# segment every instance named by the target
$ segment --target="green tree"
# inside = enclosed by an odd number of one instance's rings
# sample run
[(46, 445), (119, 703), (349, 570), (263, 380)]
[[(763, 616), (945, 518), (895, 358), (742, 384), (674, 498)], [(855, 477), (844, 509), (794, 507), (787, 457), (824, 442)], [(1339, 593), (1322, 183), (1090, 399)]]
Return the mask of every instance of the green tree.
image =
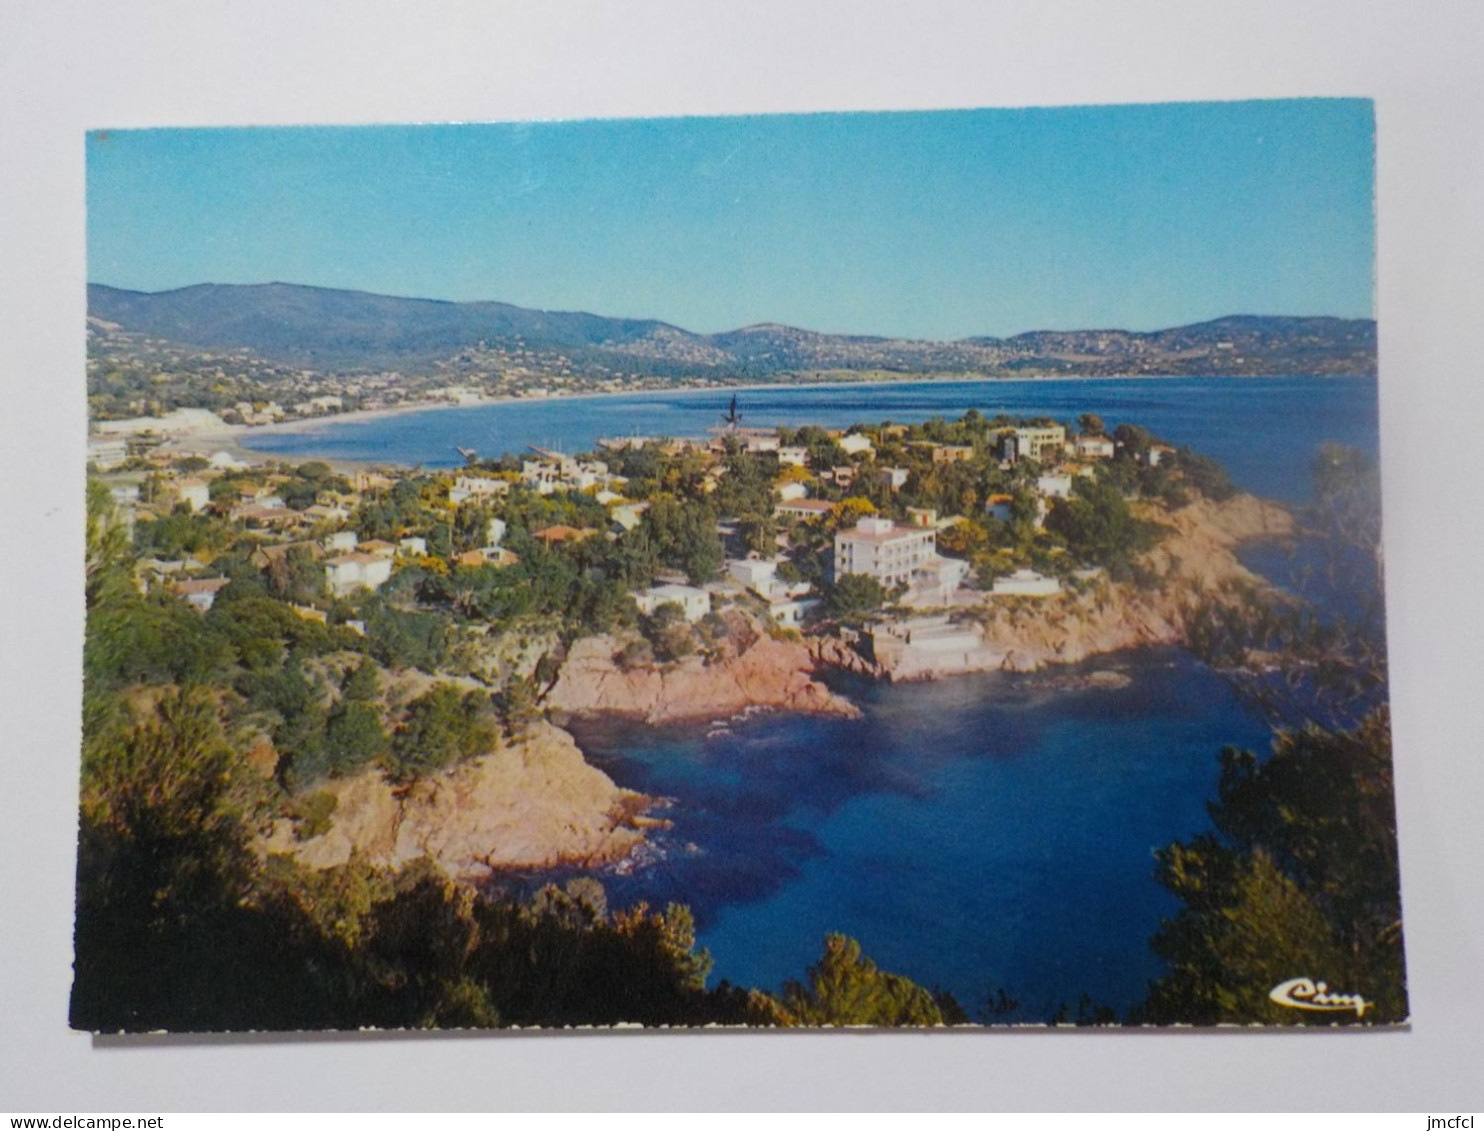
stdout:
[(782, 1006), (794, 1024), (813, 1026), (867, 1026), (878, 1027), (937, 1026), (945, 1024), (944, 1010), (930, 992), (906, 978), (879, 970), (872, 961), (862, 956), (858, 941), (833, 933), (826, 938), (822, 958), (808, 969), (807, 983), (789, 982), (782, 993)]
[(487, 753), (493, 748), (496, 736), (482, 694), (475, 692), (463, 693), (455, 684), (439, 683), (409, 705), (405, 720), (394, 735), (390, 757), (392, 771), (400, 778), (411, 779)]
[(826, 587), (824, 598), (824, 606), (827, 614), (842, 621), (858, 622), (880, 609), (886, 601), (887, 592), (875, 578), (861, 574), (846, 574), (836, 579), (834, 583)]
[(540, 717), (537, 691), (533, 679), (518, 675), (513, 675), (506, 680), (495, 698), (496, 713), (505, 736), (512, 741), (518, 741), (526, 737), (531, 727)]

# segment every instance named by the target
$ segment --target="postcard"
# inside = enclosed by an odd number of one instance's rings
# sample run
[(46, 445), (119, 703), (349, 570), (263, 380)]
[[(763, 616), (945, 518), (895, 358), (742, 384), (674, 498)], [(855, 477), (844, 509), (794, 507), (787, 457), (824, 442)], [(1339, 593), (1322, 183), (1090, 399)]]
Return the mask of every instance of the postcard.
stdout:
[(87, 135), (88, 218), (86, 639), (72, 1026), (97, 1033), (606, 1027), (1395, 1026), (1408, 1020), (1389, 723), (1378, 478), (1373, 106), (1361, 99), (456, 125), (104, 130)]

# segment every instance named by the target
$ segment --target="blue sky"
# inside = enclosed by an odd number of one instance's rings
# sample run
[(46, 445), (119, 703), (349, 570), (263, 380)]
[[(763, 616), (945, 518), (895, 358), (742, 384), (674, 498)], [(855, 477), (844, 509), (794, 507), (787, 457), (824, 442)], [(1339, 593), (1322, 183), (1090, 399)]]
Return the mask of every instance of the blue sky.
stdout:
[(1369, 101), (1301, 100), (1110, 107), (672, 119), (490, 125), (110, 131), (87, 136), (89, 280), (132, 289), (159, 290), (199, 283), (289, 282), (454, 300), (497, 299), (525, 306), (657, 318), (703, 333), (771, 320), (826, 331), (943, 339), (1045, 328), (1159, 328), (1232, 313), (1373, 315), (1374, 123)]

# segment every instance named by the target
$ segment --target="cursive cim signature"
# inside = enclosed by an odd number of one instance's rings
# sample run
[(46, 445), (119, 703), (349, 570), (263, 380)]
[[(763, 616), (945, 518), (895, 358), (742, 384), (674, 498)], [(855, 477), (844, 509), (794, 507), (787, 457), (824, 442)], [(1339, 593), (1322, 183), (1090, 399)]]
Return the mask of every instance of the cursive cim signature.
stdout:
[(1331, 993), (1324, 982), (1302, 977), (1288, 980), (1273, 988), (1269, 994), (1269, 999), (1280, 1005), (1291, 1008), (1316, 1011), (1348, 1011), (1353, 1009), (1357, 1017), (1363, 1017), (1365, 1009), (1373, 1005), (1358, 994)]

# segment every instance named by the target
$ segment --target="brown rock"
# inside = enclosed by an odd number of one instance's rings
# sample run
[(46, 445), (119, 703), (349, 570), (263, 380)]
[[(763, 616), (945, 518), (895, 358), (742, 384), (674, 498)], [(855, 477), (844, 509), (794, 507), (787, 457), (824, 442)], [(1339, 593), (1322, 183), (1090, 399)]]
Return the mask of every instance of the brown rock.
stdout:
[(324, 868), (346, 863), (354, 848), (376, 864), (398, 866), (427, 854), (454, 877), (477, 879), (496, 869), (553, 866), (565, 863), (599, 864), (623, 858), (644, 839), (632, 821), (649, 799), (616, 786), (603, 772), (587, 763), (569, 734), (545, 723), (535, 725), (526, 741), (501, 747), (481, 758), (399, 789), (375, 769), (325, 785), (338, 798), (330, 831), (305, 843), (296, 841), (288, 821), (279, 821), (262, 846), (267, 852), (290, 852), (310, 866)]
[(735, 654), (709, 664), (702, 657), (691, 657), (669, 667), (643, 666), (624, 671), (613, 659), (622, 642), (607, 636), (582, 639), (572, 644), (558, 680), (546, 701), (549, 708), (574, 713), (608, 712), (639, 718), (651, 723), (726, 717), (753, 705), (792, 711), (858, 717), (858, 708), (814, 679), (815, 659), (804, 642), (780, 640), (757, 631), (749, 641), (744, 637)]

